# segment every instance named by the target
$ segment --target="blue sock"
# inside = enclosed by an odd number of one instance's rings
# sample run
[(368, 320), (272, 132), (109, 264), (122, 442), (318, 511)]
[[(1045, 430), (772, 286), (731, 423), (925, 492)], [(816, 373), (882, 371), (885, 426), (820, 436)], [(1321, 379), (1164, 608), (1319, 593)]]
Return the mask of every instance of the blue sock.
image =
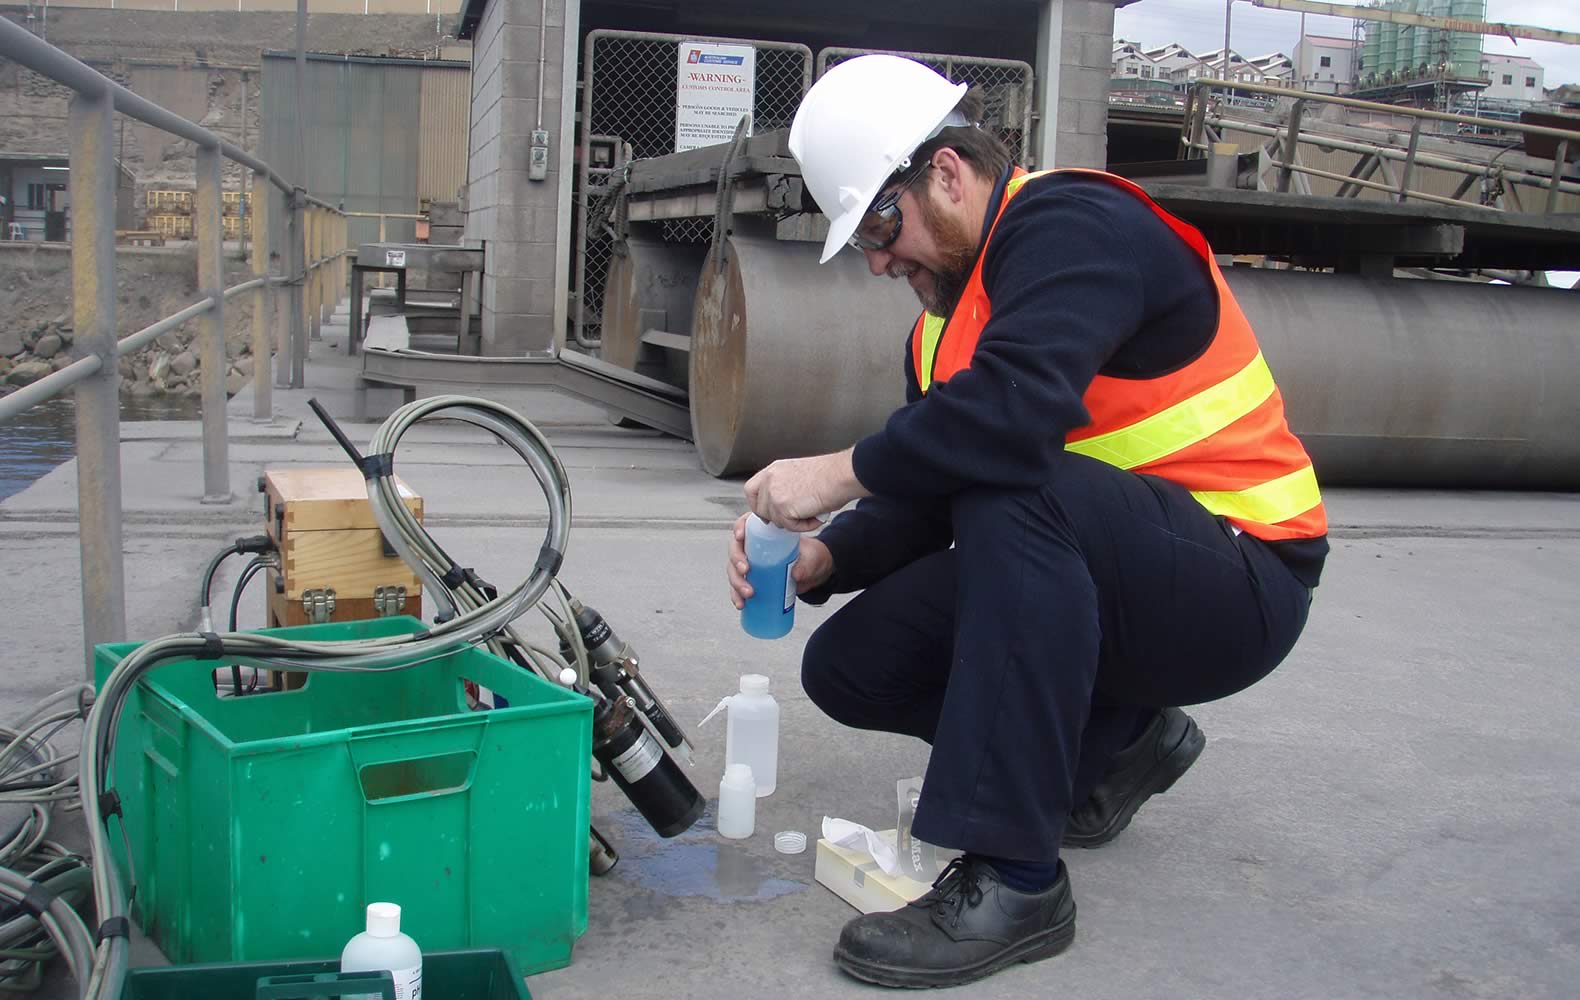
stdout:
[(1058, 872), (1058, 861), (1038, 862), (1008, 859), (976, 854), (973, 857), (991, 866), (1000, 876), (1005, 885), (1020, 892), (1033, 893), (1041, 892), (1052, 886), (1056, 880)]

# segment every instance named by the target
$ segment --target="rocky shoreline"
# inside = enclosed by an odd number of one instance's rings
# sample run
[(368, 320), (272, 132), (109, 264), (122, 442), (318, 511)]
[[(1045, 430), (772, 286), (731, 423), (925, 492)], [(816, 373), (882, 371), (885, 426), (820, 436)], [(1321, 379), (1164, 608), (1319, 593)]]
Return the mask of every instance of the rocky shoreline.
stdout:
[[(120, 358), (121, 393), (132, 398), (171, 397), (198, 398), (201, 394), (202, 365), (196, 330), (183, 327), (160, 336), (153, 344), (134, 355)], [(9, 344), (0, 335), (0, 397), (62, 369), (74, 360), (74, 334), (68, 313), (20, 332), (11, 331)], [(255, 371), (250, 339), (245, 332), (232, 332), (227, 338), (226, 395), (233, 396), (246, 385)]]

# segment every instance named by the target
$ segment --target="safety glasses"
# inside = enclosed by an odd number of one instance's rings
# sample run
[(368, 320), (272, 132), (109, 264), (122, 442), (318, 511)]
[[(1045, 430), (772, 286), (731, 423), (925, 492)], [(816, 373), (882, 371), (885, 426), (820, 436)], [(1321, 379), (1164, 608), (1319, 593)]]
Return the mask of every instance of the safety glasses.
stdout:
[(903, 216), (898, 203), (902, 194), (927, 172), (932, 163), (926, 161), (897, 187), (876, 199), (866, 213), (848, 241), (849, 245), (859, 250), (879, 251), (886, 249), (894, 243), (900, 235), (903, 223)]

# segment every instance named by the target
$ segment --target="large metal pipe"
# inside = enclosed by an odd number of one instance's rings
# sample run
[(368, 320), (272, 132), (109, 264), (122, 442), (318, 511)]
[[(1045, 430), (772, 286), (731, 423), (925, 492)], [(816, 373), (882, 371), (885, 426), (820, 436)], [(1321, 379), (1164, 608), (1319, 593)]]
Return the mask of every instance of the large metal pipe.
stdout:
[(1255, 328), (1284, 397), (1291, 426), (1307, 445), (1322, 481), (1332, 485), (1394, 485), (1472, 488), (1580, 489), (1580, 316), (1574, 292), (1558, 289), (1405, 279), (1371, 279), (1340, 275), (1234, 268), (1226, 278)]
[(690, 400), (694, 440), (705, 469), (716, 477), (746, 472), (783, 457), (816, 454), (845, 448), (877, 427), (903, 400), (902, 350), (919, 306), (905, 283), (870, 277), (859, 254), (844, 254), (819, 267), (817, 244), (738, 235), (722, 243), (722, 265), (710, 257), (699, 280), (692, 325)]
[[(1324, 484), (1580, 489), (1580, 331), (1574, 292), (1552, 289), (1235, 268), (1226, 277), (1256, 330), (1284, 397), (1291, 425), (1307, 445)], [(846, 254), (820, 269), (815, 246), (736, 236), (727, 243), (724, 270), (709, 262), (699, 285), (693, 324), (691, 411), (696, 443), (705, 469), (717, 476), (748, 472), (778, 458), (837, 450), (874, 431), (900, 402), (904, 339), (919, 309), (906, 285), (868, 276), (858, 255)]]

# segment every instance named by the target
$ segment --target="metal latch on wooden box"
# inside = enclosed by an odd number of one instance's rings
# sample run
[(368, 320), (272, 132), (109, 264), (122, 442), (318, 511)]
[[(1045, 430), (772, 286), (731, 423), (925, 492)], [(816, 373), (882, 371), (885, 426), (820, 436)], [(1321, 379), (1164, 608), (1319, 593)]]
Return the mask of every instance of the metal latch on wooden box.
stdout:
[(375, 587), (373, 595), (373, 609), (376, 616), (381, 617), (392, 616), (398, 614), (403, 610), (406, 600), (406, 587), (392, 585)]
[(301, 600), (305, 615), (309, 623), (320, 624), (330, 621), (336, 606), (336, 598), (334, 588), (319, 588), (304, 591)]

